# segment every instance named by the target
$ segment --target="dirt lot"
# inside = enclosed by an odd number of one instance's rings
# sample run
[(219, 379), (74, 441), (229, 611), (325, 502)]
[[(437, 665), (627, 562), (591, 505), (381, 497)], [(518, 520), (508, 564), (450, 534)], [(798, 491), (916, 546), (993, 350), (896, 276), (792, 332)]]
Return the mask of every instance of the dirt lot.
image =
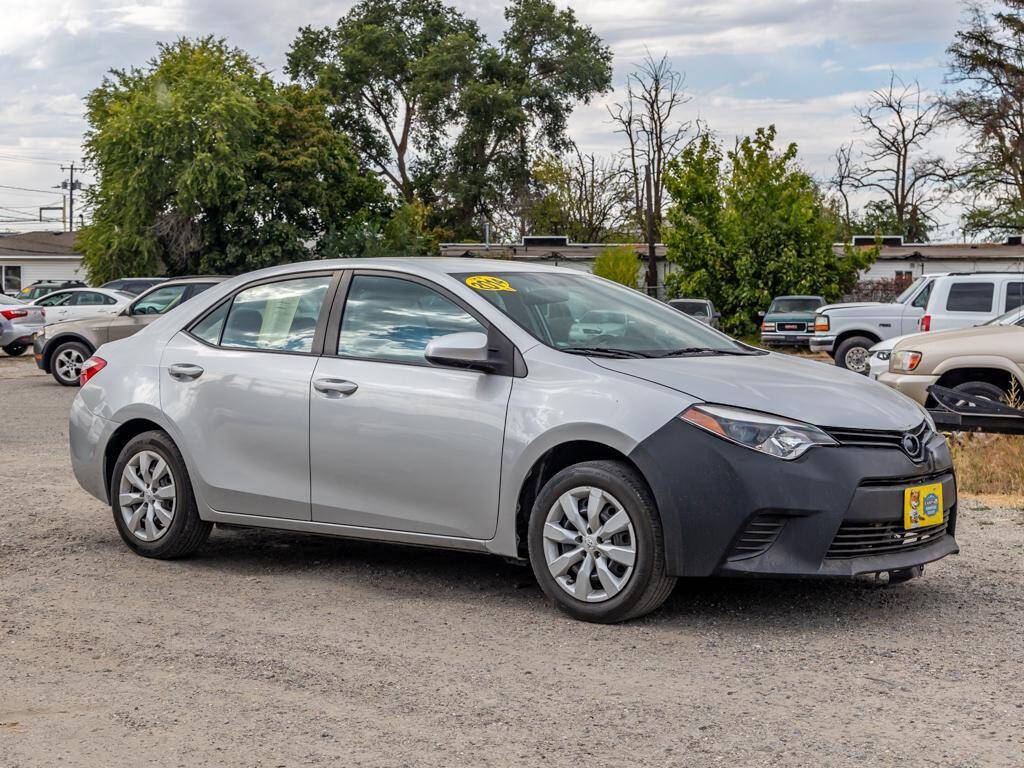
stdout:
[(924, 579), (888, 589), (861, 581), (828, 582), (722, 580), (682, 583), (661, 612), (630, 625), (607, 627), (576, 623), (551, 610), (527, 570), (492, 558), (269, 532), (216, 529), (200, 556), (180, 562), (145, 561), (121, 546), (107, 509), (78, 488), (69, 470), (65, 413), (75, 393), (38, 374), (28, 356), (0, 363), (0, 766), (456, 766), (718, 766), (1020, 766), (1024, 741), (1024, 512), (969, 501), (960, 522), (962, 554), (929, 567)]

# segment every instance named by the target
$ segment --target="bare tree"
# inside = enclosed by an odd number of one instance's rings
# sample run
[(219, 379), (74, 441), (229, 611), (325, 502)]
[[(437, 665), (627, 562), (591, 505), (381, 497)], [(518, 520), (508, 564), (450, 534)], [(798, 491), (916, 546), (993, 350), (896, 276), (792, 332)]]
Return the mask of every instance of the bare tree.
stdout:
[(645, 167), (649, 167), (652, 177), (653, 236), (659, 239), (663, 217), (664, 191), (663, 174), (667, 163), (701, 132), (700, 120), (681, 120), (680, 111), (691, 99), (685, 91), (685, 75), (674, 69), (666, 54), (656, 60), (649, 52), (627, 79), (625, 99), (608, 108), (617, 132), (625, 137), (626, 145), (622, 152), (631, 189), (633, 226), (637, 231), (646, 233), (645, 216)]
[(841, 144), (833, 156), (835, 163), (835, 170), (832, 176), (828, 181), (828, 186), (835, 191), (842, 205), (843, 215), (844, 237), (849, 238), (852, 234), (851, 229), (852, 225), (850, 195), (855, 185), (853, 177), (853, 142)]
[(925, 101), (918, 81), (907, 84), (892, 71), (888, 86), (873, 92), (865, 105), (856, 109), (862, 130), (867, 135), (859, 164), (849, 172), (854, 188), (882, 193), (885, 202), (891, 205), (895, 223), (901, 234), (915, 240), (921, 225), (932, 220), (932, 214), (945, 200), (943, 184), (945, 176), (939, 160), (926, 154), (928, 141), (941, 125), (941, 104), (937, 101)]

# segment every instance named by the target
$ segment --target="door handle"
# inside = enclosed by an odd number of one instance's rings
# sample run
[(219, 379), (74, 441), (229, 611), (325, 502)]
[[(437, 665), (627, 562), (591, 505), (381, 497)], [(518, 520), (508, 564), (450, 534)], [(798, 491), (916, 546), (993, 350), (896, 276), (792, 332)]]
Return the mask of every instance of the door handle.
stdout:
[(168, 367), (168, 372), (171, 377), (181, 381), (195, 380), (205, 371), (202, 367), (198, 365), (183, 363), (173, 364)]
[(347, 396), (353, 394), (358, 388), (357, 384), (348, 380), (325, 378), (322, 378), (313, 380), (313, 387), (319, 392), (329, 396)]

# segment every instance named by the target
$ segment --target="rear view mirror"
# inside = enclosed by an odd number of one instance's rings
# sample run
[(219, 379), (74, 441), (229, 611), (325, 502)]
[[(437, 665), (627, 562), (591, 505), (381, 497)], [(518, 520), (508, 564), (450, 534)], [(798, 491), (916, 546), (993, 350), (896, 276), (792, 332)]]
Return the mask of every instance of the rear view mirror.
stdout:
[(488, 337), (482, 332), (459, 332), (445, 335), (434, 339), (427, 344), (424, 355), (428, 361), (437, 365), (488, 371), (493, 370), (494, 364), (490, 359)]

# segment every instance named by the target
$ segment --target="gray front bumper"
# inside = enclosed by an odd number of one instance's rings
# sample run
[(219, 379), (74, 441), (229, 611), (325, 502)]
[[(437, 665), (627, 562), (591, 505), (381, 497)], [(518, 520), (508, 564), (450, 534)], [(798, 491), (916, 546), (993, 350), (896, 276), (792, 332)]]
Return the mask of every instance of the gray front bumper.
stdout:
[(832, 353), (835, 343), (835, 336), (821, 336), (815, 335), (810, 338), (809, 345), (810, 350), (814, 352), (821, 352)]

